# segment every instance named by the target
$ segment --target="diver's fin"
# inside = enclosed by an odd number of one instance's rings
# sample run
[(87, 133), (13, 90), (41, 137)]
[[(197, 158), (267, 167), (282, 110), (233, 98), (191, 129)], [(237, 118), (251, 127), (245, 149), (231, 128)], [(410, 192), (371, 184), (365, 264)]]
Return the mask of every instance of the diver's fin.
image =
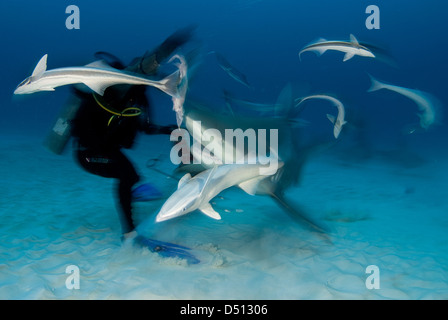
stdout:
[(335, 124), (336, 119), (335, 118), (334, 116), (330, 114), (326, 114), (326, 115), (328, 119), (331, 123)]
[(39, 77), (46, 71), (47, 67), (47, 60), (48, 54), (45, 54), (39, 61), (34, 70), (31, 76), (34, 77), (38, 78)]
[(185, 174), (179, 181), (178, 185), (178, 189), (180, 188), (188, 182), (191, 178), (191, 174), (189, 173)]
[(359, 45), (359, 43), (355, 36), (352, 34), (350, 34), (350, 39), (351, 43), (356, 44), (354, 45)]
[(354, 57), (355, 54), (351, 52), (347, 52), (344, 57), (343, 62), (347, 61)]
[(200, 211), (211, 218), (215, 219), (216, 220), (221, 220), (221, 217), (219, 213), (214, 210), (210, 204), (211, 203), (207, 203), (200, 208), (199, 209)]
[(238, 186), (247, 193), (251, 195), (255, 195), (256, 193), (260, 182), (266, 178), (266, 176), (260, 176), (249, 180), (245, 181), (239, 184)]

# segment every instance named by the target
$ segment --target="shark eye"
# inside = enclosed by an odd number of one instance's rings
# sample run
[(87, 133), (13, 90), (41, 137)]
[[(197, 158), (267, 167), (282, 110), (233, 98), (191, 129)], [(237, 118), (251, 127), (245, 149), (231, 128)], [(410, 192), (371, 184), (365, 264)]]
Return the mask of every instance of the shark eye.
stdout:
[(186, 211), (186, 207), (185, 206), (182, 210), (183, 212)]
[(30, 78), (27, 78), (21, 82), (17, 87), (20, 87), (25, 85), (29, 83), (30, 82)]

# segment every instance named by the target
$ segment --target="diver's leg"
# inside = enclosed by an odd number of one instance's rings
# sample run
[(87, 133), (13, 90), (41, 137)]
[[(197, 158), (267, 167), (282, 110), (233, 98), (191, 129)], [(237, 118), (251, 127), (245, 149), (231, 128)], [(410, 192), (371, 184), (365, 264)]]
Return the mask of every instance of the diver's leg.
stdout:
[(132, 217), (132, 204), (131, 199), (132, 201), (131, 191), (130, 193), (131, 188), (127, 184), (120, 180), (117, 188), (118, 189), (120, 212), (119, 217), (122, 229), (122, 233), (125, 234), (130, 232), (134, 230), (135, 226)]
[(118, 187), (117, 185), (119, 199), (120, 219), (122, 226), (122, 230), (123, 234), (133, 231), (135, 227), (132, 216), (132, 188), (140, 179), (133, 165), (129, 160), (122, 152), (118, 152), (115, 156), (116, 161), (117, 165), (115, 168), (118, 180)]
[(148, 75), (155, 75), (157, 72), (159, 66), (163, 61), (169, 57), (179, 48), (183, 45), (190, 41), (193, 36), (195, 26), (189, 26), (178, 30), (171, 35), (161, 44), (157, 48), (150, 52), (146, 52), (144, 56), (139, 58), (134, 59), (134, 60), (125, 70), (133, 72), (140, 73)]
[(119, 205), (118, 212), (123, 234), (132, 231), (135, 227), (132, 217), (132, 188), (140, 179), (133, 165), (121, 151), (117, 150), (110, 152), (93, 152), (90, 150), (78, 150), (76, 154), (77, 159), (81, 166), (87, 171), (93, 174), (108, 178), (113, 178), (118, 179), (117, 190), (119, 201)]

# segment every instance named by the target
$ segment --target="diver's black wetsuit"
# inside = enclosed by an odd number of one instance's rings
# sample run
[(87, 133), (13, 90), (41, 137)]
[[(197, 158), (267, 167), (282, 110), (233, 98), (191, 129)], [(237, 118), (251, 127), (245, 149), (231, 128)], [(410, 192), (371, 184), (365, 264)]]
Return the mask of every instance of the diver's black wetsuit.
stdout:
[[(120, 217), (123, 233), (130, 232), (135, 228), (132, 217), (132, 187), (139, 181), (139, 177), (133, 165), (126, 156), (122, 153), (121, 148), (132, 148), (137, 132), (142, 131), (148, 134), (169, 134), (177, 127), (173, 125), (164, 127), (154, 125), (151, 121), (149, 103), (145, 94), (146, 86), (117, 85), (107, 88), (103, 96), (76, 91), (82, 102), (78, 111), (72, 123), (72, 135), (75, 139), (75, 156), (79, 163), (86, 171), (103, 177), (118, 179), (118, 193), (121, 212)], [(184, 29), (175, 33), (151, 53), (147, 53), (144, 57), (135, 59), (133, 63), (125, 69), (131, 71), (148, 75), (155, 75), (160, 62), (170, 56), (174, 50), (189, 40), (191, 29)], [(116, 63), (113, 67), (120, 67), (120, 63)]]

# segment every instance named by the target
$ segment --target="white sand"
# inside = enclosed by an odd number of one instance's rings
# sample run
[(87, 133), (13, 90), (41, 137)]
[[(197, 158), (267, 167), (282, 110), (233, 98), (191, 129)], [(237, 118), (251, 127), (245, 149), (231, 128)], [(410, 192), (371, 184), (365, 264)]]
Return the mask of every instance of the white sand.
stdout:
[[(437, 159), (417, 168), (407, 169), (373, 160), (356, 166), (348, 166), (334, 158), (320, 158), (312, 160), (307, 167), (301, 187), (289, 191), (288, 197), (303, 206), (332, 229), (331, 243), (295, 224), (269, 198), (249, 196), (236, 189), (227, 191), (215, 199), (215, 208), (222, 214), (223, 220), (214, 221), (199, 213), (183, 218), (155, 225), (151, 222), (162, 202), (158, 201), (136, 205), (138, 221), (147, 220), (146, 232), (155, 238), (193, 247), (203, 263), (189, 266), (182, 261), (162, 258), (144, 249), (121, 244), (119, 226), (113, 196), (113, 182), (84, 172), (75, 164), (70, 153), (56, 157), (40, 145), (41, 137), (0, 136), (0, 299), (448, 299), (447, 253), (448, 207), (446, 183), (448, 174), (446, 159)], [(145, 167), (145, 160), (160, 153), (167, 159), (157, 167), (168, 172), (173, 168), (167, 157), (168, 144), (167, 137), (144, 137), (130, 154), (141, 174), (169, 193), (177, 183)], [(66, 269), (71, 264), (80, 269), (80, 290), (67, 290), (65, 283), (67, 278)], [(380, 289), (367, 289), (365, 283), (367, 276), (366, 267), (374, 264), (380, 269)]]

